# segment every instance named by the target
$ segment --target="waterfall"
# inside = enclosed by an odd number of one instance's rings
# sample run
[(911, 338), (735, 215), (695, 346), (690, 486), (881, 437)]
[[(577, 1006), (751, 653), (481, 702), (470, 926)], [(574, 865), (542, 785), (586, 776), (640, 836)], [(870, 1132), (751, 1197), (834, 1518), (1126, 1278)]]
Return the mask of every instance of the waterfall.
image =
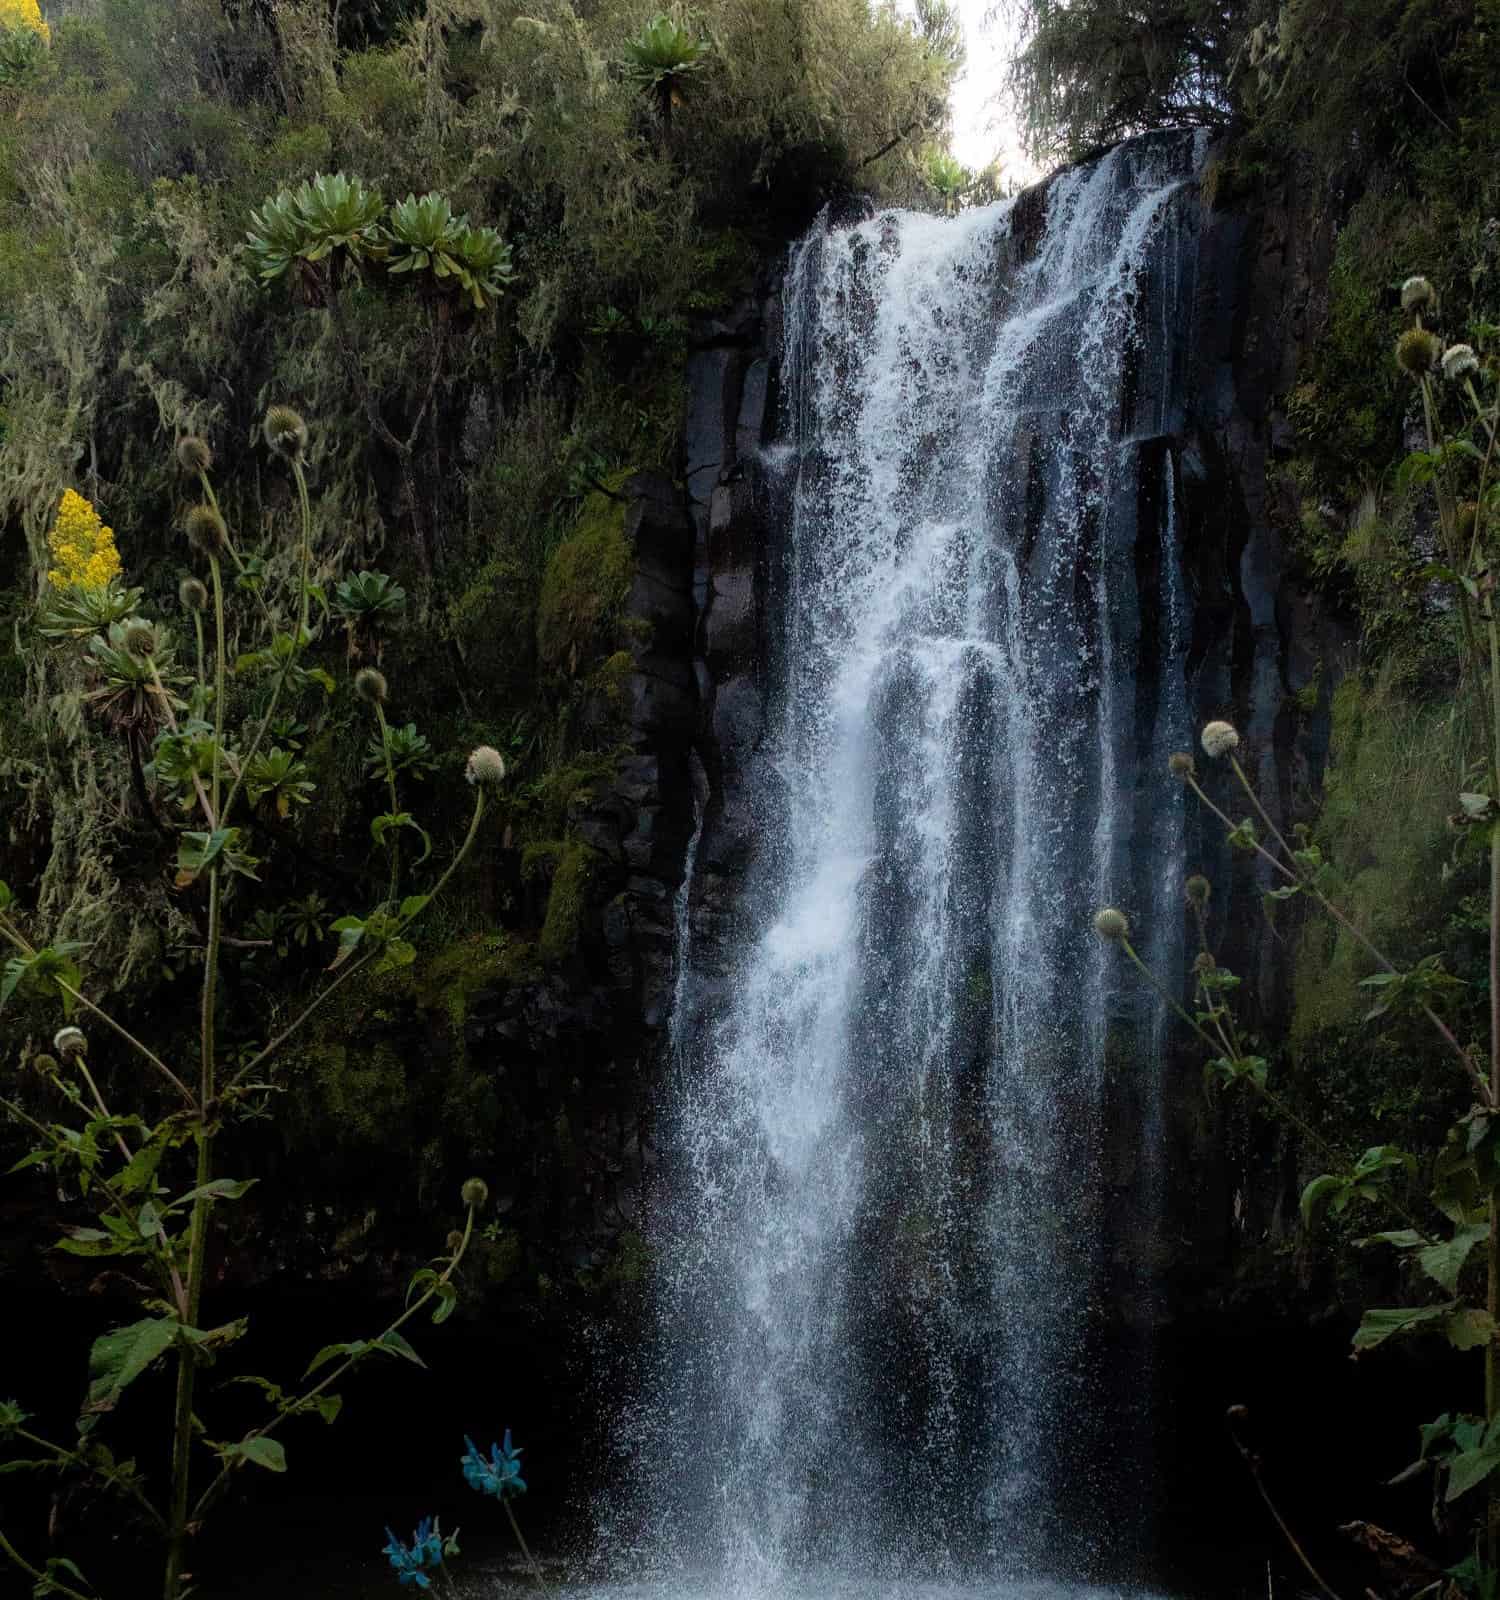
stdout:
[[(946, 218), (890, 211), (849, 227), (820, 223), (792, 252), (785, 279), (777, 472), (782, 548), (771, 582), (782, 642), (768, 709), (772, 783), (756, 798), (763, 830), (726, 1004), (675, 1046), (657, 1225), (661, 1343), (639, 1468), (659, 1539), (684, 1561), (715, 1566), (736, 1593), (772, 1590), (795, 1573), (1108, 1577), (1132, 1509), (1110, 1462), (1139, 1458), (1140, 1408), (1120, 1407), (1104, 1386), (1119, 1178), (1113, 1144), (1152, 1141), (1160, 1019), (1089, 926), (1096, 906), (1118, 903), (1146, 928), (1154, 957), (1180, 971), (1182, 793), (1165, 778), (1165, 754), (1187, 741), (1189, 597), (1175, 526), (1179, 412), (1192, 296), (1200, 139), (1161, 134), (1131, 142), (1022, 199)], [(1135, 1105), (1131, 1129), (1110, 1126), (1112, 1103)], [(1149, 1150), (1136, 1189), (1160, 1189)], [(1112, 1101), (1111, 1070), (1135, 1075)]]

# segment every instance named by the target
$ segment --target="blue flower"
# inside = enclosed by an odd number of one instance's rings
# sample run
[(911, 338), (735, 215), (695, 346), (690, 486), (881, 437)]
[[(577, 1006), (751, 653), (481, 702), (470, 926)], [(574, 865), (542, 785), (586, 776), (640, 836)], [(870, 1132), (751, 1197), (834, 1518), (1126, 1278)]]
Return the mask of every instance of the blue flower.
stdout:
[(465, 1482), (478, 1492), (503, 1500), (510, 1495), (526, 1492), (527, 1484), (520, 1474), (520, 1448), (512, 1448), (510, 1431), (506, 1430), (502, 1444), (492, 1444), (489, 1458), (485, 1457), (469, 1437), (465, 1436), (466, 1454), (460, 1459)]
[(431, 1585), (426, 1570), (441, 1568), (445, 1554), (457, 1554), (456, 1534), (444, 1541), (438, 1520), (425, 1517), (414, 1531), (410, 1547), (402, 1543), (390, 1529), (386, 1529), (388, 1542), (381, 1552), (387, 1556), (402, 1585), (413, 1585), (426, 1591)]

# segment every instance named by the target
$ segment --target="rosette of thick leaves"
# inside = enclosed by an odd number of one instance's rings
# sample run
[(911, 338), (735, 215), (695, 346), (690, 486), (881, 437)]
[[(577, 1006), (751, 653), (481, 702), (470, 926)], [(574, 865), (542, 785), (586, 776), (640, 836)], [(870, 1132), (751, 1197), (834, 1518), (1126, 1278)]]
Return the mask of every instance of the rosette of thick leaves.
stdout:
[(356, 260), (383, 254), (379, 223), (386, 206), (379, 193), (340, 172), (330, 175), (318, 174), (295, 189), (281, 191), (252, 213), (245, 248), (253, 268), (263, 282), (270, 283), (282, 278), (296, 262), (319, 263), (341, 248)]

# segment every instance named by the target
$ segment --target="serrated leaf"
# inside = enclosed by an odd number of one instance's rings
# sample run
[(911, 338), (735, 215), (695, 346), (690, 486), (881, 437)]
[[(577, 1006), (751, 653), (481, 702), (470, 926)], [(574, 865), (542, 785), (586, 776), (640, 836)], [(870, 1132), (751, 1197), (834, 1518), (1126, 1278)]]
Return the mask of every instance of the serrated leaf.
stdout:
[(1449, 1503), (1483, 1482), (1500, 1466), (1500, 1446), (1489, 1445), (1465, 1452), (1455, 1457), (1449, 1466), (1447, 1488), (1443, 1499)]
[(1478, 1308), (1466, 1307), (1454, 1312), (1444, 1323), (1443, 1331), (1452, 1346), (1462, 1352), (1481, 1347), (1494, 1338), (1496, 1331), (1495, 1319), (1486, 1311)]
[(1464, 1264), (1475, 1245), (1488, 1238), (1490, 1230), (1488, 1223), (1466, 1225), (1457, 1229), (1452, 1238), (1429, 1247), (1419, 1252), (1417, 1259), (1423, 1270), (1448, 1292), (1453, 1293)]
[(174, 1342), (179, 1324), (174, 1318), (148, 1318), (116, 1329), (95, 1340), (90, 1352), (88, 1367), (90, 1382), (85, 1414), (108, 1411), (116, 1406), (124, 1390), (168, 1350)]
[(386, 943), (372, 970), (373, 974), (378, 975), (411, 965), (416, 959), (416, 949), (408, 940), (393, 938)]

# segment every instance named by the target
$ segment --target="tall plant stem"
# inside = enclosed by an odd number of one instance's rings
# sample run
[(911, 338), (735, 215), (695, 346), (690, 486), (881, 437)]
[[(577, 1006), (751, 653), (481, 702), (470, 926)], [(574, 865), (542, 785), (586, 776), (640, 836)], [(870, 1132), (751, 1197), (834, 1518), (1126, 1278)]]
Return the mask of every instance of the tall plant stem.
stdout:
[(62, 1595), (68, 1600), (90, 1600), (89, 1596), (57, 1579), (50, 1577), (23, 1557), (0, 1531), (0, 1551), (11, 1561), (39, 1585), (45, 1583), (50, 1586), (45, 1589), (40, 1589), (36, 1592)]
[[(390, 733), (382, 702), (376, 698), (374, 705), (380, 731), (390, 811), (393, 816), (399, 811), (394, 769), (390, 745)], [(390, 829), (390, 881), (388, 897), (393, 906), (398, 903), (400, 830), (393, 824)]]
[[(347, 965), (327, 987), (314, 997), (293, 1022), (240, 1068), (229, 1081), (227, 1087), (233, 1088), (273, 1056), (343, 982), (365, 968), (371, 957)], [(434, 886), (424, 897), (426, 904), (431, 904), (440, 895), (454, 872), (465, 858), (474, 843), (485, 808), (483, 789), (476, 793), (475, 807), (468, 832), (462, 844)], [(416, 919), (418, 913), (400, 922), (401, 930), (409, 927)]]
[[(209, 907), (200, 1015), (200, 1062), (195, 1189), (202, 1191), (212, 1178), (212, 1148), (217, 1115), (215, 1100), (215, 1031), (219, 953), (222, 935), (222, 869), (216, 860), (209, 867)], [(196, 1354), (186, 1339), (179, 1345), (171, 1465), (172, 1488), (163, 1600), (179, 1600), (188, 1533), (192, 1474), (193, 1406), (196, 1378)], [(219, 560), (210, 555), (216, 643), (214, 724), (215, 732), (211, 780), (212, 806), (215, 820), (222, 818), (221, 803), (226, 654), (223, 586)], [(191, 1214), (184, 1319), (187, 1326), (197, 1327), (205, 1272), (210, 1199), (200, 1192)]]
[(301, 519), (301, 534), (298, 618), (292, 644), (274, 684), (271, 699), (246, 752), (224, 808), (223, 817), (227, 818), (250, 766), (261, 745), (273, 719), (281, 696), (308, 633), (310, 595), (309, 591), (311, 526), (310, 505), (304, 470), (300, 460), (293, 460), (291, 464), (298, 490)]
[[(1253, 849), (1287, 881), (1301, 886), (1325, 912), (1345, 930), (1386, 972), (1398, 972), (1396, 965), (1323, 892), (1291, 866), (1284, 863), (1256, 842)], [(1455, 1056), (1473, 1085), (1481, 1104), (1494, 1105), (1490, 1083), (1447, 1025), (1429, 1005), (1423, 1004), (1422, 1012)], [(1185, 780), (1201, 803), (1233, 833), (1236, 825), (1223, 810), (1210, 799), (1195, 778)], [(1236, 762), (1235, 769), (1243, 786), (1250, 787)]]
[[(192, 1091), (160, 1058), (112, 1017), (70, 984), (60, 978), (55, 980), (59, 991), (95, 1016), (145, 1058), (151, 1065), (168, 1079), (179, 1092), (189, 1109), (194, 1103)], [(0, 913), (0, 937), (26, 956), (34, 956), (37, 952), (4, 915)]]
[[(472, 1236), (475, 1211), (471, 1205), (467, 1210), (462, 1238), (434, 1283), (414, 1301), (374, 1340), (363, 1342), (360, 1348), (333, 1367), (315, 1384), (292, 1401), (285, 1403), (280, 1411), (265, 1424), (248, 1432), (241, 1443), (269, 1436), (289, 1417), (305, 1410), (310, 1403), (381, 1346), (382, 1342), (417, 1316), (442, 1290), (451, 1279), (466, 1252)], [(228, 1485), (232, 1475), (244, 1461), (243, 1455), (229, 1457), (193, 1507), (194, 1520), (200, 1520)]]
[(542, 1576), (540, 1569), (525, 1540), (509, 1500), (505, 1498), (502, 1502), (519, 1546), (542, 1593), (551, 1593)]

